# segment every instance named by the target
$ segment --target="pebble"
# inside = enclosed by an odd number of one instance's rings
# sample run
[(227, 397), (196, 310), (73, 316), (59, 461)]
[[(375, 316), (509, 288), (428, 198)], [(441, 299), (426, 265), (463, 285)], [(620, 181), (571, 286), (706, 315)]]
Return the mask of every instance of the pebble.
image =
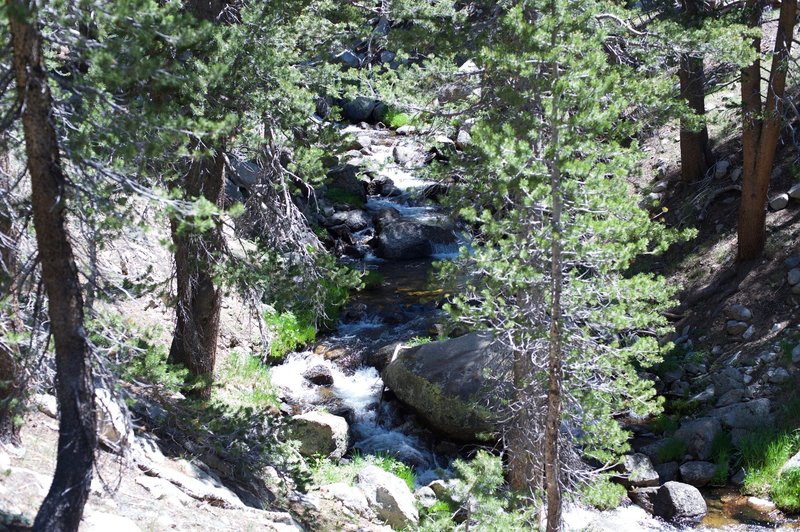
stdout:
[(743, 340), (749, 340), (754, 336), (755, 332), (755, 327), (751, 324), (745, 331), (742, 335)]
[(742, 175), (742, 167), (738, 167), (732, 171), (730, 175), (730, 177), (731, 181), (735, 183), (739, 181)]
[(789, 381), (792, 378), (788, 371), (784, 368), (773, 368), (768, 373), (768, 382), (775, 384), (782, 384)]
[(789, 285), (794, 286), (800, 284), (800, 268), (793, 268), (787, 273), (787, 278)]
[(739, 304), (734, 304), (729, 307), (727, 313), (729, 317), (733, 320), (742, 321), (747, 321), (752, 319), (752, 312), (748, 308), (743, 305)]
[(764, 499), (752, 496), (747, 498), (747, 505), (759, 512), (768, 513), (776, 510), (775, 504), (771, 501)]
[(711, 350), (711, 354), (715, 356), (717, 356), (721, 355), (723, 351), (722, 346), (718, 345), (714, 345)]
[(800, 183), (797, 183), (791, 187), (788, 192), (789, 197), (793, 199), (800, 199)]
[(731, 335), (737, 336), (742, 334), (748, 329), (748, 325), (746, 322), (734, 320), (728, 320), (726, 323), (726, 332)]
[(770, 208), (776, 211), (778, 211), (786, 208), (789, 202), (789, 198), (788, 194), (782, 193), (770, 199), (769, 204)]

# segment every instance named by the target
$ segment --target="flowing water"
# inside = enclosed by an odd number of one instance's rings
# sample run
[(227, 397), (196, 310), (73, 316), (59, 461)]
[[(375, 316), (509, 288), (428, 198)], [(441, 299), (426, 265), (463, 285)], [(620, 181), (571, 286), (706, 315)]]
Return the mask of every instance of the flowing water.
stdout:
[[(442, 313), (437, 304), (442, 292), (430, 286), (429, 279), (433, 260), (446, 260), (456, 256), (460, 246), (468, 246), (468, 240), (459, 234), (457, 244), (434, 247), (434, 254), (430, 259), (395, 262), (382, 260), (370, 252), (354, 267), (377, 271), (384, 278), (379, 288), (354, 295), (335, 331), (321, 340), (320, 354), (310, 351), (291, 354), (284, 363), (272, 369), (272, 380), (283, 392), (284, 400), (302, 411), (324, 408), (347, 418), (351, 428), (353, 449), (364, 454), (383, 454), (395, 457), (415, 469), (417, 485), (423, 485), (442, 476), (461, 449), (454, 442), (445, 442), (418, 423), (414, 416), (384, 392), (384, 385), (377, 370), (362, 363), (366, 355), (388, 344), (428, 336)], [(439, 207), (410, 200), (426, 183), (391, 161), (391, 138), (382, 131), (367, 163), (380, 174), (391, 178), (404, 194), (398, 198), (370, 197), (365, 208), (372, 212), (388, 207), (396, 208), (403, 217), (420, 221), (436, 221), (445, 217)], [(798, 521), (788, 521), (779, 515), (755, 511), (746, 504), (746, 499), (729, 490), (709, 490), (704, 493), (710, 511), (698, 529), (737, 532), (760, 532), (770, 530), (799, 530)], [(598, 512), (576, 507), (566, 508), (565, 520), (570, 529), (608, 530), (616, 532), (655, 531), (670, 532), (684, 530), (652, 517), (639, 507), (632, 505), (607, 512)], [(333, 377), (333, 386), (322, 387), (311, 384), (303, 376), (307, 369), (319, 365), (328, 367)], [(355, 241), (365, 241), (374, 235), (371, 228), (353, 236)], [(335, 362), (322, 355), (326, 352), (337, 354)]]

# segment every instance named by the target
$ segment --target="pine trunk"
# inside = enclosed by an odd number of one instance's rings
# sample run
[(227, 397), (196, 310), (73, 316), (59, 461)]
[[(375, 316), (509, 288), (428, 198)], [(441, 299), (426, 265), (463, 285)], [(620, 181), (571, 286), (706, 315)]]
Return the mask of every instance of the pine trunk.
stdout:
[[(220, 228), (216, 226), (203, 233), (180, 230), (180, 220), (172, 219), (171, 225), (177, 280), (177, 320), (169, 357), (170, 362), (184, 365), (199, 382), (198, 387), (190, 391), (194, 396), (204, 399), (210, 398), (216, 355), (221, 299), (221, 292), (214, 282), (214, 266), (224, 246), (223, 236)], [(224, 152), (220, 148), (213, 157), (199, 159), (193, 163), (184, 179), (183, 188), (188, 198), (203, 197), (222, 209), (224, 197), (225, 161)]]
[(34, 530), (71, 531), (78, 529), (91, 482), (94, 450), (96, 445), (94, 395), (89, 347), (83, 324), (83, 303), (77, 268), (65, 226), (65, 182), (52, 115), (52, 101), (42, 54), (42, 37), (36, 26), (36, 15), (34, 5), (14, 0), (8, 0), (7, 4), (14, 56), (13, 61), (18, 92), (24, 103), (22, 115), (28, 167), (31, 181), (33, 218), (44, 285), (48, 298), (48, 310), (56, 357), (56, 389), (60, 415), (60, 420), (56, 469), (50, 489), (35, 519)]
[[(710, 166), (712, 159), (707, 128), (705, 124), (698, 130), (690, 130), (686, 120), (682, 120), (680, 130), (680, 151), (682, 179), (687, 182), (695, 182), (702, 179)], [(704, 99), (704, 69), (702, 56), (687, 53), (681, 55), (679, 72), (680, 88), (680, 95), (694, 113), (703, 118), (705, 114)]]
[[(766, 242), (766, 205), (770, 178), (774, 163), (780, 132), (789, 56), (797, 11), (797, 0), (787, 0), (781, 3), (779, 22), (767, 90), (766, 103), (762, 111), (760, 87), (760, 61), (755, 62), (742, 71), (743, 133), (743, 170), (742, 193), (738, 221), (738, 245), (737, 260), (742, 261), (755, 259), (761, 256)], [(758, 24), (757, 14), (752, 14), (751, 24)], [(760, 40), (756, 39), (753, 44), (760, 50)]]
[(537, 410), (535, 402), (537, 395), (531, 383), (534, 373), (529, 354), (524, 352), (514, 351), (513, 369), (514, 391), (515, 397), (510, 426), (505, 435), (505, 445), (508, 456), (508, 480), (510, 488), (514, 491), (525, 496), (540, 492), (542, 488), (543, 463), (543, 456), (537, 444)]

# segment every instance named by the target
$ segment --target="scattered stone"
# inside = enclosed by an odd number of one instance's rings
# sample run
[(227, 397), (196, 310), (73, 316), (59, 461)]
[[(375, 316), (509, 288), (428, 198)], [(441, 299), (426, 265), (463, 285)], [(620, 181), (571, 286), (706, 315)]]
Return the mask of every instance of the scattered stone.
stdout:
[(338, 189), (344, 192), (352, 195), (365, 203), (367, 198), (366, 191), (366, 185), (358, 177), (359, 167), (351, 164), (337, 165), (327, 172), (327, 176), (330, 188)]
[(325, 221), (324, 225), (330, 227), (343, 225), (348, 231), (353, 232), (360, 231), (370, 226), (372, 221), (371, 217), (366, 212), (356, 209), (348, 210), (336, 212)]
[(378, 517), (395, 529), (401, 529), (415, 525), (419, 519), (414, 496), (404, 481), (374, 465), (369, 465), (358, 474), (356, 482), (358, 487), (363, 491), (371, 507)]
[(746, 322), (733, 320), (728, 320), (726, 323), (726, 332), (730, 335), (734, 336), (738, 336), (745, 332), (749, 326)]
[(674, 434), (674, 438), (684, 442), (686, 445), (687, 451), (700, 460), (706, 460), (710, 458), (712, 454), (712, 443), (717, 436), (723, 431), (719, 420), (711, 417), (704, 417), (684, 422)]
[(743, 305), (739, 304), (734, 304), (727, 308), (726, 314), (730, 319), (738, 321), (749, 321), (752, 317), (752, 313), (749, 308)]
[(800, 264), (800, 255), (793, 255), (789, 257), (787, 257), (784, 261), (784, 266), (790, 269), (797, 268)]
[(358, 488), (342, 482), (321, 486), (319, 490), (322, 497), (340, 501), (345, 507), (363, 516), (369, 515), (370, 511), (369, 503), (364, 493)]
[(433, 506), (438, 500), (436, 494), (433, 489), (427, 486), (425, 486), (418, 489), (414, 492), (414, 495), (418, 504), (423, 508), (427, 509)]
[(775, 361), (776, 361), (778, 357), (777, 353), (773, 352), (762, 352), (758, 358), (758, 362), (763, 365), (769, 365)]
[(743, 486), (746, 475), (746, 471), (742, 468), (739, 468), (737, 472), (730, 478), (730, 482), (735, 486)]
[(634, 503), (642, 508), (650, 514), (654, 514), (654, 503), (659, 487), (649, 487), (647, 488), (641, 488), (628, 493)]
[(771, 403), (769, 398), (761, 398), (750, 401), (734, 404), (712, 410), (708, 416), (719, 419), (723, 426), (732, 429), (749, 429), (772, 425), (774, 418), (771, 412)]
[(58, 418), (58, 409), (57, 400), (55, 396), (48, 394), (34, 394), (31, 398), (31, 403), (34, 404), (39, 412), (57, 420)]
[(655, 465), (654, 468), (658, 474), (660, 481), (662, 484), (667, 482), (676, 480), (679, 470), (679, 466), (677, 462), (667, 462), (667, 463)]
[(95, 398), (97, 433), (99, 440), (110, 449), (118, 453), (129, 447), (134, 438), (133, 429), (128, 408), (118, 397), (113, 395), (108, 389), (98, 386), (95, 389)]
[(357, 124), (363, 122), (370, 124), (374, 124), (382, 121), (385, 117), (387, 110), (386, 105), (376, 100), (365, 97), (359, 97), (346, 103), (342, 108), (342, 117), (352, 123)]
[(715, 168), (715, 178), (719, 179), (720, 178), (724, 177), (727, 173), (730, 166), (730, 162), (726, 160), (721, 160), (716, 163)]
[(702, 487), (708, 484), (715, 475), (717, 468), (715, 464), (705, 461), (691, 461), (683, 464), (679, 467), (682, 480), (691, 485), (697, 487)]
[(793, 349), (791, 353), (791, 358), (793, 363), (797, 364), (800, 363), (800, 343), (793, 348)]
[(300, 441), (299, 452), (305, 456), (313, 456), (317, 454), (328, 456), (337, 460), (342, 458), (347, 450), (349, 442), (348, 425), (345, 419), (325, 412), (315, 411), (292, 417), (289, 429), (289, 437)]
[(788, 192), (788, 196), (793, 199), (800, 199), (800, 183), (796, 183), (790, 188)]
[(706, 373), (707, 369), (705, 364), (696, 363), (692, 362), (685, 365), (686, 373), (695, 376), (700, 375)]
[(684, 375), (684, 370), (681, 366), (676, 368), (670, 369), (666, 371), (661, 375), (662, 379), (665, 383), (671, 383), (680, 380)]
[(793, 268), (788, 272), (787, 277), (788, 282), (790, 286), (794, 286), (800, 284), (800, 268)]
[(743, 170), (741, 167), (737, 167), (731, 172), (730, 176), (731, 182), (735, 183), (739, 181), (742, 175)]
[(772, 368), (768, 371), (767, 378), (768, 382), (775, 384), (782, 384), (787, 382), (791, 380), (791, 375), (785, 368), (779, 367), (777, 368)]
[(742, 333), (742, 338), (745, 340), (749, 340), (753, 337), (755, 333), (755, 329), (754, 325), (750, 325), (750, 327), (749, 325), (743, 334)]
[(707, 514), (707, 506), (702, 496), (696, 487), (686, 484), (672, 481), (666, 483), (659, 488), (652, 499), (653, 505), (652, 513), (669, 521), (684, 524), (696, 524)]
[(324, 364), (317, 364), (310, 367), (303, 373), (303, 377), (315, 385), (324, 386), (331, 386), (334, 382), (333, 376), (330, 367)]
[[(745, 390), (742, 388), (739, 388), (730, 390), (719, 398), (716, 403), (716, 407), (721, 407), (730, 405), (741, 402), (745, 397)], [(747, 377), (753, 378), (748, 375)]]
[(714, 356), (718, 356), (722, 354), (723, 350), (722, 346), (718, 345), (714, 345), (711, 350), (711, 354)]
[(632, 454), (623, 456), (620, 471), (621, 475), (618, 477), (622, 484), (629, 489), (640, 487), (650, 487), (659, 485), (659, 474), (654, 468), (649, 458), (645, 454), (639, 453)]
[(396, 163), (406, 168), (418, 166), (424, 163), (425, 157), (425, 152), (423, 148), (417, 144), (406, 141), (398, 144), (393, 148), (393, 156)]
[(409, 135), (414, 133), (418, 130), (417, 129), (416, 127), (412, 125), (407, 124), (402, 126), (401, 126), (396, 129), (396, 134), (399, 135)]
[(782, 210), (786, 208), (789, 202), (789, 196), (785, 192), (774, 197), (769, 200), (769, 204), (770, 208), (776, 211)]
[(707, 386), (705, 390), (692, 397), (691, 401), (702, 403), (709, 402), (714, 397), (715, 393), (715, 389), (713, 383), (712, 385)]
[(460, 150), (462, 150), (471, 143), (471, 136), (469, 132), (463, 129), (458, 131), (455, 142), (456, 146)]
[(437, 498), (441, 499), (449, 494), (449, 489), (447, 483), (442, 480), (438, 479), (429, 483), (426, 487), (430, 488), (435, 494)]
[(730, 367), (722, 370), (713, 375), (712, 378), (717, 394), (721, 396), (728, 392), (729, 390), (743, 387), (742, 374), (739, 369)]
[(673, 383), (670, 389), (670, 394), (679, 397), (685, 397), (689, 394), (690, 390), (690, 386), (688, 382), (684, 381), (677, 381)]

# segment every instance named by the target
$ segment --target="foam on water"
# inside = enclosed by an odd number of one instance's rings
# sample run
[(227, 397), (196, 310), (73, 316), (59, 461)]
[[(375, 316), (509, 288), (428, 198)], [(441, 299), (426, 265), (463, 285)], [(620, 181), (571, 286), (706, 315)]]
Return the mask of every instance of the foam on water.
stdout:
[(367, 330), (384, 327), (385, 324), (380, 316), (374, 315), (368, 315), (358, 321), (350, 323), (340, 323), (337, 329), (336, 338), (345, 339), (355, 337), (360, 332)]

